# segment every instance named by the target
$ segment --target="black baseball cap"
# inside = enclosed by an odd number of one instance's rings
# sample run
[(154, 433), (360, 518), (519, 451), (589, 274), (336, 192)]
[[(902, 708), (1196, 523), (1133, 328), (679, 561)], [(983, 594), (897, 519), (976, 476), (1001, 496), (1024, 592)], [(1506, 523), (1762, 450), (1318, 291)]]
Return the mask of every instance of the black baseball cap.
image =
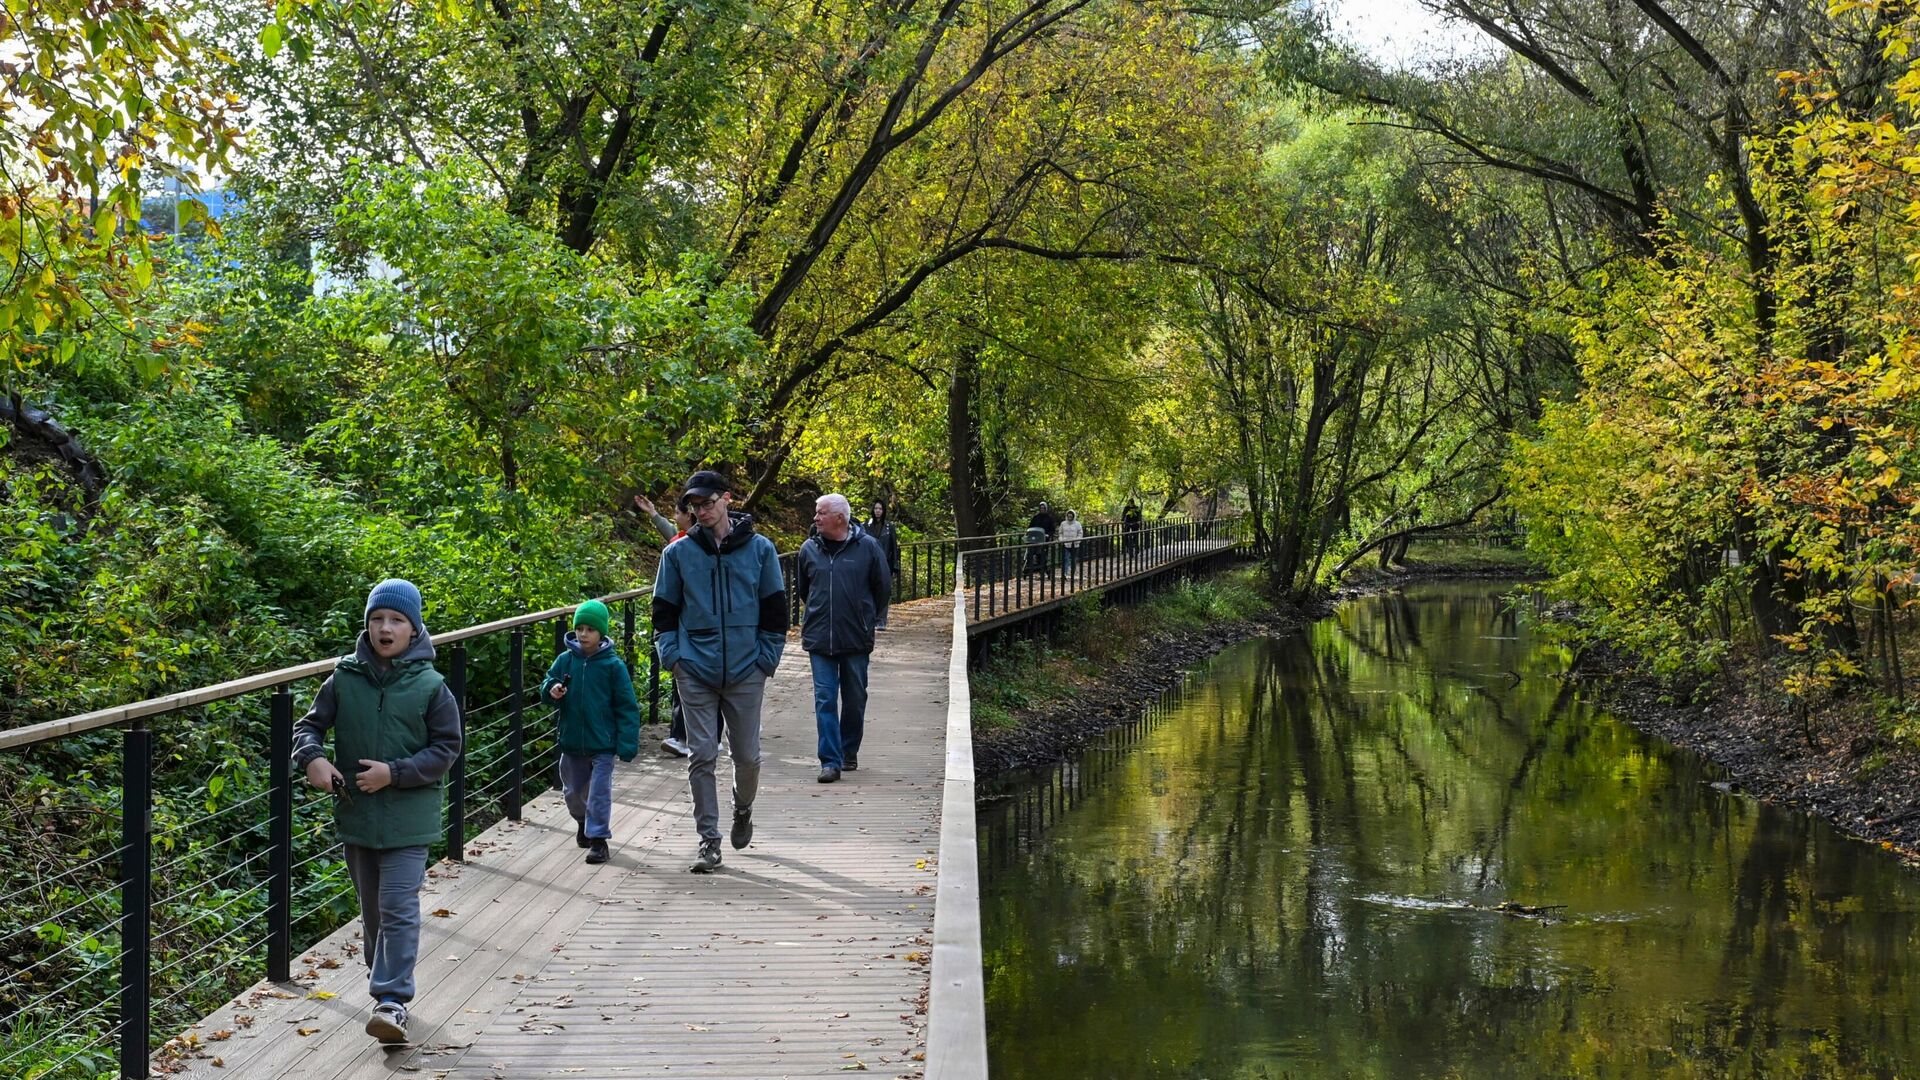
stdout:
[(690, 500), (697, 498), (708, 498), (733, 491), (731, 485), (720, 473), (710, 470), (700, 470), (691, 475), (684, 486), (678, 501), (678, 508), (685, 511)]

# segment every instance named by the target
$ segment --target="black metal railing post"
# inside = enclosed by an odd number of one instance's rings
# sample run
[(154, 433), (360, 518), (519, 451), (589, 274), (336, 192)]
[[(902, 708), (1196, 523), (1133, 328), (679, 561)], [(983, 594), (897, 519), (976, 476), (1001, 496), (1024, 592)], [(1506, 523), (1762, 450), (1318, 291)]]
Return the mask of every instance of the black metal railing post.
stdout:
[(294, 823), (292, 757), (293, 702), (289, 687), (281, 686), (272, 694), (270, 709), (270, 757), (268, 774), (271, 791), (269, 806), (269, 860), (267, 978), (270, 982), (285, 983), (291, 980), (292, 942), (292, 876)]
[(465, 862), (465, 774), (466, 770), (465, 721), (467, 706), (467, 672), (468, 650), (465, 643), (457, 643), (451, 647), (450, 671), (447, 682), (454, 699), (461, 718), (463, 745), (450, 770), (446, 829), (447, 857), (457, 862)]
[(151, 823), (152, 733), (142, 725), (123, 732), (122, 779), (122, 849), (120, 867), (121, 910), (120, 1005), (120, 1061), (123, 1078), (146, 1078), (149, 1074), (150, 975), (151, 971)]
[(508, 749), (508, 776), (504, 810), (508, 819), (518, 821), (522, 818), (525, 768), (524, 755), (525, 666), (526, 634), (524, 628), (516, 628), (510, 633), (509, 688), (511, 702), (509, 714)]

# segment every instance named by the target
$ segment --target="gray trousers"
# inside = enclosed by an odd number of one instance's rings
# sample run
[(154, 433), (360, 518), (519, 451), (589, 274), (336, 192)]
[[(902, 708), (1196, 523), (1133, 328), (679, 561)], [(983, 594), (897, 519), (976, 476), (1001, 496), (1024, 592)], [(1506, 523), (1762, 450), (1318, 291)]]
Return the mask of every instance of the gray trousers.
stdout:
[(733, 804), (736, 811), (750, 809), (757, 792), (761, 758), (761, 713), (766, 677), (757, 671), (748, 678), (725, 687), (713, 688), (692, 677), (674, 679), (681, 697), (690, 752), (688, 772), (697, 830), (703, 840), (718, 840), (720, 835), (715, 774), (720, 732), (724, 723), (734, 770)]
[(426, 846), (379, 849), (343, 844), (345, 861), (356, 891), (363, 921), (363, 954), (370, 968), (369, 992), (376, 1001), (410, 1002), (415, 994), (414, 971), (418, 955), (421, 920), (419, 892), (424, 880), (428, 850)]

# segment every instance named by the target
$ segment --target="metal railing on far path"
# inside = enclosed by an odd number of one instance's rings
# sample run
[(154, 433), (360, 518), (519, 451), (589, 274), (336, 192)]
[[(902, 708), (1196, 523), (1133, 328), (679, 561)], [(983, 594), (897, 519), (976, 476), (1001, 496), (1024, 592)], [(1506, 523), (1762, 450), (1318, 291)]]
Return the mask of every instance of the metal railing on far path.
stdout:
[(1167, 523), (1130, 530), (1107, 526), (1079, 540), (1004, 541), (965, 551), (961, 580), (968, 623), (978, 627), (1085, 592), (1100, 590), (1233, 549), (1250, 539), (1250, 519), (1244, 514), (1204, 520)]

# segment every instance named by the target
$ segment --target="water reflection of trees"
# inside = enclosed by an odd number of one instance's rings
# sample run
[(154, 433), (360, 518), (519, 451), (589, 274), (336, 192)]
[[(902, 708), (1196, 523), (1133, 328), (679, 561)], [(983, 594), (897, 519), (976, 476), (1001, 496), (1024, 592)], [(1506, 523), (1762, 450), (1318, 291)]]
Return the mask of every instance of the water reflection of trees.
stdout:
[[(1528, 642), (1492, 597), (1460, 594), (1444, 602), (1401, 597), (1354, 605), (1293, 639), (1235, 652), (1082, 791), (1046, 841), (996, 872), (986, 895), (995, 1076), (1524, 1075), (1905, 1075), (1915, 1059), (1914, 882), (1884, 859), (1793, 816), (1718, 795), (1700, 766), (1649, 747), (1630, 730), (1595, 717)], [(1557, 926), (1503, 916), (1486, 909), (1502, 901), (1566, 905)]]

